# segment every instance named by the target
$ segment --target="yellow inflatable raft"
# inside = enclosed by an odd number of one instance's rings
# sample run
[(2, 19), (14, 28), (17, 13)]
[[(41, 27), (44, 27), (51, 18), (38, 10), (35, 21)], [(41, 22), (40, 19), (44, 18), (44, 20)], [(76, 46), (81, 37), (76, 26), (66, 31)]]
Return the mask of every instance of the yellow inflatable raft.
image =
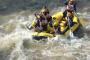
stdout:
[[(65, 33), (61, 34), (58, 34), (63, 36), (65, 37), (68, 37), (71, 30), (72, 33), (76, 32), (74, 33), (78, 32), (77, 31), (80, 32), (80, 28), (82, 26), (85, 24), (85, 20), (83, 19), (78, 19), (78, 17), (74, 16), (73, 21), (75, 23), (72, 27), (68, 28), (68, 26), (63, 26), (63, 24), (60, 25), (64, 27), (61, 27), (61, 31)], [(57, 34), (52, 34), (44, 32), (33, 32), (32, 34), (33, 38), (37, 39), (50, 38), (57, 36), (55, 35)], [(52, 19), (54, 23), (58, 24), (58, 20), (60, 20), (63, 15), (63, 13), (62, 12), (59, 12), (55, 13), (53, 16), (52, 14)], [(62, 23), (65, 23), (63, 20)], [(33, 25), (35, 25), (34, 22)], [(79, 30), (79, 31), (78, 31), (78, 30)]]

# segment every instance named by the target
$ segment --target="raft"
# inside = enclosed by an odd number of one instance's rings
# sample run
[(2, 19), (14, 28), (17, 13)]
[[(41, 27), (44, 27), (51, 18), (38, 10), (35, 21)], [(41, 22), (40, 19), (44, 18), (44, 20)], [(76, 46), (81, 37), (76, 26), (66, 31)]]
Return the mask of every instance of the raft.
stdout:
[[(75, 21), (74, 22), (76, 23), (72, 27), (69, 27), (67, 26), (65, 27), (65, 29), (63, 30), (64, 32), (63, 34), (50, 34), (50, 33), (46, 33), (46, 32), (34, 32), (32, 33), (32, 36), (34, 39), (36, 39), (36, 40), (40, 40), (40, 39), (52, 38), (58, 35), (63, 36), (63, 37), (69, 37), (70, 35), (69, 35), (71, 31), (74, 35), (79, 35), (80, 34), (80, 31), (82, 33), (81, 35), (83, 35), (83, 33), (81, 31), (84, 24), (85, 25), (85, 20), (84, 19), (79, 19), (78, 21), (77, 17), (75, 17)], [(62, 15), (62, 12), (55, 13), (54, 15), (52, 15), (52, 19), (53, 21), (57, 22), (59, 18), (60, 19), (61, 16), (64, 16)]]
[(42, 39), (53, 38), (54, 36), (54, 35), (49, 33), (43, 32), (33, 32), (32, 35), (33, 39), (39, 40)]

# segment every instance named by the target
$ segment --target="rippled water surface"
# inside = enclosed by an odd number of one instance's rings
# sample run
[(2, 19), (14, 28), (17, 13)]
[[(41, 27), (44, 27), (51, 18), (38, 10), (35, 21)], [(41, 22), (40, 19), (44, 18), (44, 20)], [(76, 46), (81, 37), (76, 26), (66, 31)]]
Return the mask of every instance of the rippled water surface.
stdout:
[[(85, 36), (81, 38), (76, 38), (76, 37), (68, 39), (59, 37), (58, 36), (54, 38), (50, 39), (37, 41), (37, 40), (32, 39), (31, 33), (33, 32), (31, 31), (30, 31), (24, 26), (27, 24), (31, 24), (31, 22), (34, 18), (34, 15), (33, 15), (35, 11), (34, 10), (32, 14), (32, 12), (29, 8), (29, 10), (25, 10), (19, 11), (15, 10), (13, 13), (5, 14), (5, 13), (0, 15), (0, 60), (90, 60), (90, 23), (89, 18), (90, 20), (90, 15), (88, 9), (89, 11), (88, 5), (87, 8), (82, 11), (81, 11), (77, 13), (80, 18), (84, 18), (88, 23), (84, 26), (85, 30)], [(52, 14), (57, 11), (61, 10), (61, 7), (57, 7), (52, 10), (51, 9), (52, 13)]]

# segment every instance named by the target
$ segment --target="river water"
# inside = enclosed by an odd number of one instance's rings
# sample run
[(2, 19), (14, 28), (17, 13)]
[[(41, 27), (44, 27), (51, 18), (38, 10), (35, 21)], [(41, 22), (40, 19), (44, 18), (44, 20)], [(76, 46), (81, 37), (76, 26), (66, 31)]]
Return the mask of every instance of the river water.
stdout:
[[(76, 38), (76, 37), (69, 39), (58, 37), (53, 38), (51, 39), (43, 40), (43, 41), (41, 40), (39, 41), (32, 39), (31, 33), (33, 32), (31, 31), (30, 31), (24, 26), (31, 23), (34, 18), (34, 15), (33, 15), (35, 11), (32, 12), (30, 9), (17, 11), (18, 8), (13, 10), (12, 7), (10, 8), (11, 10), (5, 11), (0, 14), (0, 60), (90, 60), (90, 23), (89, 18), (90, 20), (90, 14), (89, 9), (90, 9), (87, 5), (86, 8), (84, 6), (83, 10), (77, 13), (80, 18), (83, 18), (88, 22), (85, 26), (84, 24), (85, 33), (84, 37), (80, 38)], [(59, 6), (55, 8), (54, 7), (51, 11), (52, 14), (57, 11), (61, 10), (61, 7)], [(14, 11), (12, 13), (11, 9), (12, 10)]]

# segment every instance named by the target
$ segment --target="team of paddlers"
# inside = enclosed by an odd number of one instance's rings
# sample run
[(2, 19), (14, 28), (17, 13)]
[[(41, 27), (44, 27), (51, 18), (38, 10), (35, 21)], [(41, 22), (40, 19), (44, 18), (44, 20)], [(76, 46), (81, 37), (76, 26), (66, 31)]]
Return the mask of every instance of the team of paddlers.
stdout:
[(42, 8), (40, 12), (39, 13), (35, 13), (35, 20), (31, 23), (33, 24), (29, 27), (27, 28), (32, 29), (36, 32), (46, 32), (52, 34), (63, 34), (65, 31), (65, 27), (68, 26), (70, 28), (71, 27), (76, 23), (78, 22), (75, 20), (79, 19), (75, 16), (76, 8), (76, 1), (74, 0), (69, 0), (65, 2), (65, 10), (62, 12), (60, 12), (61, 15), (59, 19), (55, 18), (52, 16), (50, 16), (50, 12), (48, 8), (46, 6)]

